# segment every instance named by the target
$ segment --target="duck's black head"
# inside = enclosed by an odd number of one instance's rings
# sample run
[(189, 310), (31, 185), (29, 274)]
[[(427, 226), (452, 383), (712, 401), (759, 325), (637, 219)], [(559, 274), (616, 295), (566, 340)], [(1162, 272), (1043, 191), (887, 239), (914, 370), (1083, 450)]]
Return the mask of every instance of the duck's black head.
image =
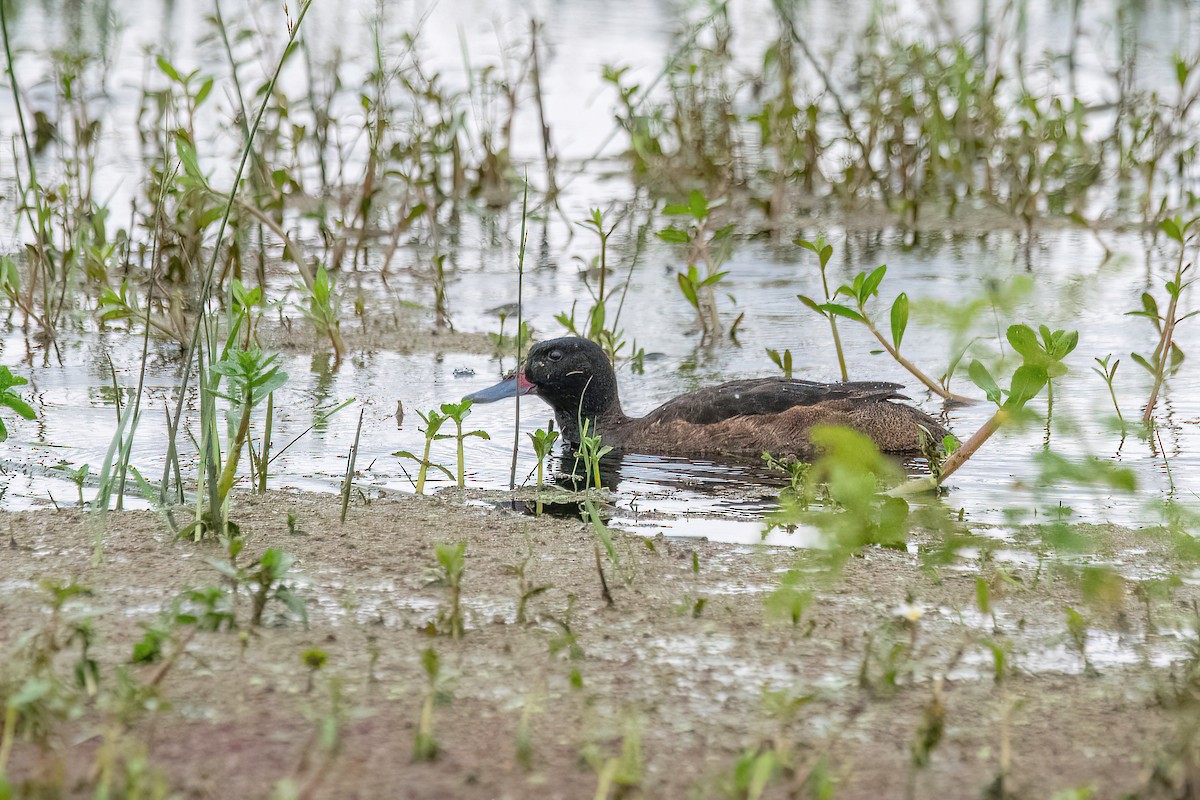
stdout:
[(623, 419), (613, 367), (600, 347), (586, 338), (564, 337), (539, 343), (530, 350), (525, 363), (517, 374), (494, 386), (467, 396), (476, 402), (487, 402), (522, 394), (536, 394), (554, 409), (559, 427), (567, 440), (578, 441), (579, 419), (591, 419), (593, 433), (607, 421), (616, 422)]

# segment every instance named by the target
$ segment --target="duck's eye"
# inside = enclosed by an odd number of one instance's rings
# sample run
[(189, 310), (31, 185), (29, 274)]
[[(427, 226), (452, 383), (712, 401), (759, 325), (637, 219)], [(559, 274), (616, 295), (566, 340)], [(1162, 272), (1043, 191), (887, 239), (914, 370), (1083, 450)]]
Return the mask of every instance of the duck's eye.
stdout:
[(558, 349), (554, 349), (549, 352), (547, 356), (548, 359), (555, 362), (560, 361), (563, 357), (563, 352)]

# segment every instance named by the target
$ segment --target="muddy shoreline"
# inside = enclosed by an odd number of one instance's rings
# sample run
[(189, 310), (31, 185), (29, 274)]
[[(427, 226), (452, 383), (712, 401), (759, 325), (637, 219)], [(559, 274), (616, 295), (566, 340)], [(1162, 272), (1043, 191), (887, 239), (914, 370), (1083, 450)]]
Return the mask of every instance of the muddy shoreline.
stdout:
[[(623, 744), (639, 753), (626, 797), (734, 797), (738, 759), (770, 752), (779, 765), (765, 797), (806, 796), (806, 784), (831, 780), (836, 797), (903, 797), (911, 780), (915, 796), (980, 796), (988, 786), (1022, 798), (1093, 786), (1096, 797), (1152, 796), (1155, 773), (1172, 776), (1185, 724), (1168, 691), (1187, 663), (1176, 626), (1200, 591), (1189, 583), (1155, 605), (1152, 629), (1130, 580), (1101, 607), (1089, 606), (1076, 579), (1020, 561), (981, 570), (978, 558), (932, 567), (920, 553), (937, 542), (917, 534), (917, 553), (871, 548), (827, 576), (819, 553), (783, 547), (745, 547), (614, 533), (618, 564), (602, 559), (614, 606), (601, 597), (593, 534), (580, 523), (467, 505), (452, 497), (388, 497), (352, 507), (343, 526), (333, 496), (279, 493), (236, 498), (234, 515), (248, 537), (243, 563), (273, 546), (293, 554), (295, 590), (306, 600), (308, 628), (272, 602), (262, 627), (248, 626), (245, 589), (237, 603), (237, 631), (194, 632), (158, 687), (163, 709), (141, 713), (120, 740), (141, 751), (177, 797), (268, 797), (284, 779), (317, 797), (590, 797)], [(29, 634), (47, 625), (44, 579), (75, 580), (93, 593), (67, 602), (62, 614), (92, 618), (101, 688), (54, 736), (46, 752), (20, 740), (13, 751), (11, 780), (37, 783), (61, 759), (69, 795), (94, 768), (110, 715), (103, 702), (147, 624), (184, 589), (222, 584), (211, 562), (225, 560), (217, 543), (176, 541), (154, 513), (36, 512), (4, 514), (0, 627), (6, 690), (29, 672)], [(465, 542), (463, 639), (429, 633), (447, 604), (446, 588), (432, 584), (435, 544)], [(1136, 559), (1146, 571), (1177, 569), (1171, 537), (1147, 532), (1097, 529), (1090, 532), (1103, 558)], [(1116, 637), (1140, 658), (1117, 662), (1094, 652), (1095, 676), (1070, 647), (1062, 608), (1086, 609), (1090, 642)], [(442, 663), (433, 724), (440, 757), (426, 764), (413, 761), (413, 744), (429, 684), (420, 658), (432, 646)], [(811, 595), (795, 625), (769, 600), (792, 569)], [(913, 744), (935, 704), (940, 704), (942, 732), (925, 768), (913, 769)], [(995, 626), (979, 621), (976, 576), (994, 582)], [(521, 563), (527, 588), (550, 586), (528, 598), (527, 623), (516, 623)], [(321, 751), (319, 725), (336, 718), (337, 754)], [(1010, 650), (1002, 681), (995, 681), (990, 645)], [(301, 657), (316, 648), (328, 656), (324, 668), (310, 674)], [(147, 682), (159, 666), (125, 666), (136, 681)], [(72, 646), (57, 655), (58, 670), (69, 670)]]

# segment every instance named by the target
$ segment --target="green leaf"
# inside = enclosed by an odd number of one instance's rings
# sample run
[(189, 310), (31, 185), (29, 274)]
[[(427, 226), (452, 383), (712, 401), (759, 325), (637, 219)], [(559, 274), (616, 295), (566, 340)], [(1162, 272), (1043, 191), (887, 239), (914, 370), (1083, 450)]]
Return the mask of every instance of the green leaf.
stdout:
[(859, 290), (858, 296), (860, 304), (865, 304), (868, 299), (877, 293), (878, 288), (886, 274), (887, 269), (887, 265), (881, 265), (869, 274), (863, 281)]
[(804, 295), (797, 295), (797, 298), (807, 307), (823, 316), (827, 316), (827, 312), (814, 300)]
[(897, 297), (892, 306), (890, 318), (892, 335), (894, 347), (899, 350), (906, 328), (909, 316), (909, 301), (906, 294), (902, 292)]
[(1145, 357), (1135, 352), (1131, 353), (1131, 359), (1148, 371), (1152, 375), (1157, 375), (1157, 370)]
[(214, 79), (210, 77), (211, 78), (206, 79), (196, 94), (195, 99), (195, 105), (197, 108), (204, 103), (212, 91), (214, 84)]
[(688, 202), (689, 210), (694, 219), (698, 221), (704, 220), (708, 215), (709, 209), (708, 202), (703, 193), (698, 190), (693, 190), (689, 193)]
[(161, 55), (156, 57), (157, 64), (160, 70), (172, 80), (178, 83), (183, 83), (183, 80), (173, 65)]
[(978, 387), (984, 391), (989, 401), (999, 405), (1002, 401), (1002, 393), (997, 383), (985, 366), (979, 360), (972, 360), (968, 368), (968, 374), (970, 378)]
[(1037, 334), (1027, 325), (1021, 324), (1010, 325), (1007, 331), (1007, 339), (1014, 350), (1028, 362), (1037, 363), (1044, 359), (1044, 352), (1038, 340)]
[(667, 242), (685, 244), (690, 241), (690, 237), (686, 231), (672, 227), (657, 232), (656, 235), (662, 240)]
[(857, 311), (843, 305), (834, 303), (821, 304), (820, 308), (834, 315), (848, 318), (860, 322), (866, 322), (865, 317)]
[(677, 280), (681, 290), (687, 300), (694, 308), (698, 308), (698, 299), (693, 281), (688, 276), (683, 273), (677, 273)]
[(9, 393), (0, 394), (0, 404), (5, 405), (27, 420), (32, 420), (36, 418), (35, 410), (17, 396)]
[(1020, 367), (1015, 371), (1011, 381), (1008, 400), (1004, 403), (1004, 407), (1013, 410), (1020, 410), (1031, 400), (1039, 394), (1048, 381), (1049, 377), (1045, 367), (1026, 364)]
[(1177, 217), (1165, 219), (1159, 222), (1159, 228), (1170, 238), (1183, 245), (1184, 240), (1183, 231), (1180, 219)]

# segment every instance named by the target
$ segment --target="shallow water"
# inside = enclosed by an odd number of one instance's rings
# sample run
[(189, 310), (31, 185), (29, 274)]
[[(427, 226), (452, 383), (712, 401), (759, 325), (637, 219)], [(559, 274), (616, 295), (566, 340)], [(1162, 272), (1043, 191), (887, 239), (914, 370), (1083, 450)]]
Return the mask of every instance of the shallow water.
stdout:
[[(830, 279), (837, 284), (883, 262), (890, 268), (876, 312), (882, 320), (895, 294), (905, 290), (914, 302), (904, 353), (935, 375), (951, 360), (953, 337), (928, 301), (957, 302), (1018, 279), (1031, 286), (1011, 312), (983, 312), (970, 328), (980, 355), (997, 352), (996, 327), (1028, 320), (1081, 331), (1070, 374), (1057, 382), (1051, 425), (1001, 433), (952, 479), (946, 502), (974, 521), (1004, 522), (1006, 509), (1070, 506), (1076, 519), (1140, 525), (1157, 521), (1148, 504), (1166, 497), (1194, 503), (1200, 480), (1200, 371), (1190, 359), (1168, 384), (1161, 399), (1162, 446), (1112, 432), (1108, 388), (1091, 370), (1092, 358), (1112, 353), (1123, 360), (1116, 387), (1125, 416), (1137, 417), (1151, 381), (1127, 354), (1153, 348), (1154, 334), (1146, 320), (1125, 316), (1145, 289), (1160, 294), (1170, 254), (1154, 251), (1138, 235), (1103, 234), (1115, 255), (1106, 261), (1090, 233), (1045, 231), (1028, 251), (1012, 234), (928, 236), (915, 246), (899, 233), (851, 234), (817, 221), (807, 233), (824, 232), (836, 248)], [(737, 339), (700, 349), (691, 310), (675, 287), (678, 253), (657, 242), (640, 251), (619, 322), (628, 337), (649, 352), (644, 376), (621, 372), (622, 400), (628, 413), (644, 413), (679, 392), (732, 378), (772, 374), (764, 348), (791, 349), (798, 377), (831, 381), (837, 372), (827, 327), (794, 297), (820, 292), (815, 265), (796, 247), (757, 240), (740, 242), (728, 264), (726, 323), (745, 311)], [(5, 508), (73, 502), (75, 487), (48, 469), (59, 462), (100, 468), (117, 421), (109, 362), (126, 391), (136, 385), (141, 338), (80, 322), (51, 353), (10, 327), (0, 337), (2, 360), (27, 376), (39, 421), (14, 425), (12, 438), (0, 446)], [(612, 144), (611, 93), (598, 77), (603, 63), (631, 64), (634, 76), (651, 81), (664, 59), (678, 17), (673, 4), (630, 0), (616, 4), (580, 1), (538, 5), (550, 44), (544, 78), (551, 127), (571, 181), (562, 199), (567, 218), (633, 194), (627, 180), (606, 175), (616, 163), (597, 161), (581, 172), (571, 165)], [(487, 385), (513, 364), (478, 355), (404, 355), (381, 351), (355, 354), (335, 369), (321, 356), (286, 354), (280, 360), (292, 379), (278, 394), (275, 442), (284, 443), (315, 422), (315, 410), (354, 396), (365, 410), (357, 485), (361, 490), (412, 490), (394, 450), (421, 450), (417, 413)], [(615, 521), (635, 529), (737, 542), (759, 541), (779, 480), (757, 468), (635, 456), (617, 470)], [(95, 46), (113, 60), (105, 92), (93, 91), (106, 123), (101, 153), (101, 196), (126, 209), (144, 167), (130, 131), (146, 63), (141, 46), (161, 42), (176, 61), (223, 77), (225, 56), (211, 42), (199, 43), (205, 11), (196, 6), (125, 1), (101, 5), (125, 25), (118, 41), (100, 39)], [(495, 216), (467, 216), (453, 238), (448, 291), (453, 322), (461, 330), (498, 331), (500, 319), (490, 310), (516, 300), (515, 246), (520, 214), (513, 209)], [(524, 295), (527, 317), (543, 337), (561, 332), (553, 316), (588, 298), (575, 258), (595, 255), (594, 241), (555, 218), (532, 225)], [(433, 7), (422, 34), (422, 55), (453, 80), (462, 76), (461, 35), (476, 66), (513, 47), (529, 19), (482, 2)], [(313, 429), (274, 463), (272, 486), (336, 490), (354, 438), (358, 403)], [(907, 383), (914, 403), (943, 418), (964, 439), (990, 416), (986, 403), (945, 410), (895, 364), (878, 355), (867, 332), (849, 323), (840, 326), (853, 377)], [(177, 384), (177, 354), (166, 346), (154, 349), (132, 462), (151, 479), (161, 473), (165, 452), (163, 406)], [(1071, 457), (1095, 454), (1135, 470), (1140, 489), (1132, 496), (1113, 496), (1108, 489), (1037, 484), (1036, 454), (1046, 447)], [(490, 431), (492, 441), (469, 440), (467, 460), (471, 486), (495, 490), (508, 486), (513, 405), (477, 406), (470, 425)], [(22, 4), (11, 25), (18, 50), (90, 40), (99, 28), (92, 19), (57, 13), (51, 5)], [(1200, 10), (1153, 2), (1142, 17), (1146, 82), (1161, 74), (1168, 53), (1191, 40)], [(349, 52), (367, 39), (371, 2), (344, 9), (315, 5), (308, 33), (319, 58), (339, 45)], [(347, 297), (363, 294), (377, 303), (431, 302), (428, 284), (409, 274), (394, 275), (386, 286), (370, 271), (342, 277)], [(1080, 56), (1081, 81), (1097, 80), (1110, 45), (1099, 13), (1084, 26), (1096, 34)], [(865, 22), (871, 3), (809, 3), (814, 30), (834, 18)], [(630, 267), (640, 216), (632, 215), (610, 243), (618, 281)], [(1026, 47), (1036, 53), (1064, 26), (1063, 10), (1046, 3)], [(739, 58), (754, 53), (755, 4), (734, 6)], [(0, 221), (14, 218), (11, 147), (0, 151)], [(527, 108), (515, 131), (516, 157), (537, 157), (537, 140)], [(522, 406), (522, 431), (531, 431), (548, 420), (547, 407), (528, 399)], [(424, 18), (426, 6), (404, 6), (387, 23), (398, 32)], [(51, 87), (36, 79), (29, 82), (29, 105), (49, 102)], [(775, 532), (770, 543), (812, 544), (811, 534)], [(33, 51), (19, 53), (18, 70), (45, 75)], [(219, 92), (209, 126), (227, 121), (230, 100)], [(529, 475), (534, 463), (522, 435), (517, 480)], [(19, 228), (8, 224), (0, 235), (0, 250), (20, 242)], [(405, 251), (399, 266), (424, 262), (424, 254)], [(434, 453), (449, 463), (454, 449), (443, 441)], [(954, 382), (959, 392), (980, 395), (963, 377)], [(673, 520), (646, 522), (645, 511), (665, 513)], [(399, 400), (408, 414), (399, 428), (393, 415)], [(229, 164), (212, 159), (218, 185)], [(1180, 344), (1198, 340), (1193, 332), (1180, 329)], [(372, 250), (367, 262), (378, 266), (383, 255)]]

